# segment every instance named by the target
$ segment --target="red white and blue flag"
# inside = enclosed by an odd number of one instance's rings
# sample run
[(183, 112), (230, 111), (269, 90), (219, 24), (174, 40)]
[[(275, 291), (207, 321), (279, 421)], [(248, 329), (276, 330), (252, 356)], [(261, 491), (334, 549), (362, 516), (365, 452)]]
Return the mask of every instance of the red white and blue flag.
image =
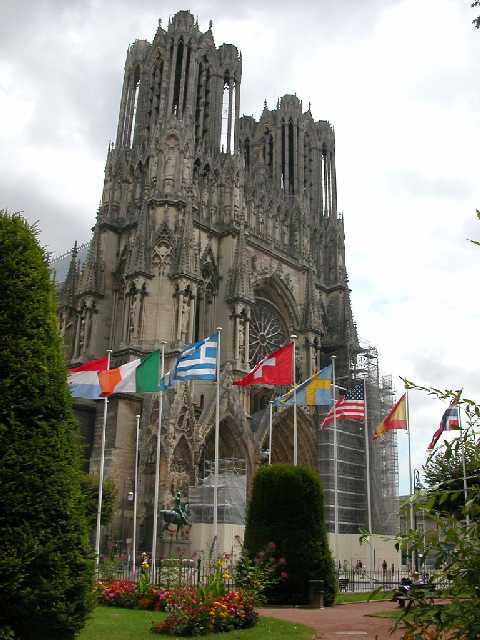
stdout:
[[(365, 421), (365, 404), (363, 383), (359, 383), (354, 385), (349, 389), (345, 391), (343, 397), (336, 401), (335, 406), (336, 419), (344, 421)], [(334, 422), (334, 411), (332, 406), (320, 426), (321, 430)]]
[(69, 369), (67, 380), (70, 390), (72, 396), (87, 399), (97, 399), (101, 398), (100, 391), (100, 383), (98, 377), (99, 372), (107, 369), (107, 357), (90, 361), (76, 368)]
[(459, 408), (456, 400), (452, 400), (449, 406), (445, 411), (443, 415), (439, 426), (433, 435), (432, 439), (426, 450), (433, 450), (443, 432), (460, 429)]

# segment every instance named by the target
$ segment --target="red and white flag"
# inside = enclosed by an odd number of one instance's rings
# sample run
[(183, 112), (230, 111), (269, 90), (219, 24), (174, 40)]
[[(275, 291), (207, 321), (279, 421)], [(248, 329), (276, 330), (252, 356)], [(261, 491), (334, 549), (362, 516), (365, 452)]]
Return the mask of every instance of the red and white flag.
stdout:
[(255, 366), (247, 375), (240, 379), (233, 381), (233, 384), (240, 386), (261, 385), (288, 385), (292, 384), (293, 378), (292, 372), (293, 364), (293, 342), (279, 349), (266, 357), (258, 363)]

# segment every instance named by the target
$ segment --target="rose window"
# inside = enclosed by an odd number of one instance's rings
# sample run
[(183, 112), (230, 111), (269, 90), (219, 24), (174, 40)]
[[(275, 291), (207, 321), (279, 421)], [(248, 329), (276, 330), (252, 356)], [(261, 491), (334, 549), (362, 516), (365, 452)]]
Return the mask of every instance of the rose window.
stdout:
[(287, 338), (287, 331), (278, 309), (273, 304), (266, 300), (257, 298), (252, 310), (250, 323), (249, 342), (250, 363), (252, 366), (264, 357), (286, 342)]

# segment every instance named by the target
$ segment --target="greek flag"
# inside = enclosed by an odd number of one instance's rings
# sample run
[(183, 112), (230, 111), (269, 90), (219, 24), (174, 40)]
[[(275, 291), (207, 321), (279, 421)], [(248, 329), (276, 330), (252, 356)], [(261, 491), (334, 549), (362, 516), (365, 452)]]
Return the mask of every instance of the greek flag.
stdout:
[(176, 365), (173, 374), (174, 381), (190, 381), (194, 380), (207, 381), (216, 381), (216, 373), (218, 342), (218, 334), (204, 339), (196, 343), (185, 348), (178, 357)]

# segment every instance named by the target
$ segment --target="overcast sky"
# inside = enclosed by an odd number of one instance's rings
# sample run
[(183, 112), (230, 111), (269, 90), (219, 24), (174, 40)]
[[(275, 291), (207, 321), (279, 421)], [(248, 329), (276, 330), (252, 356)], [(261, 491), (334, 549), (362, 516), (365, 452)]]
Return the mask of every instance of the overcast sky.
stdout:
[[(480, 238), (480, 222), (476, 222), (475, 208), (480, 206), (480, 32), (473, 30), (470, 0), (278, 0), (228, 2), (217, 0), (176, 5), (150, 0), (3, 0), (0, 8), (0, 207), (23, 211), (30, 220), (39, 220), (42, 240), (54, 254), (69, 249), (75, 240), (88, 241), (100, 197), (108, 141), (114, 139), (127, 45), (137, 38), (152, 40), (159, 17), (165, 22), (179, 9), (191, 9), (204, 31), (212, 18), (216, 43), (232, 42), (243, 51), (242, 112), (259, 117), (265, 97), (271, 107), (282, 94), (296, 92), (306, 108), (311, 100), (313, 118), (329, 120), (335, 127), (339, 208), (345, 215), (347, 264), (349, 271), (354, 313), (362, 339), (379, 347), (382, 373), (392, 373), (398, 393), (402, 389), (399, 375), (440, 387), (463, 388), (479, 401), (480, 253), (466, 238)], [(425, 449), (445, 407), (442, 403), (411, 392), (411, 412), (414, 464), (419, 467), (425, 460)], [(401, 492), (409, 491), (405, 433), (400, 433)]]

